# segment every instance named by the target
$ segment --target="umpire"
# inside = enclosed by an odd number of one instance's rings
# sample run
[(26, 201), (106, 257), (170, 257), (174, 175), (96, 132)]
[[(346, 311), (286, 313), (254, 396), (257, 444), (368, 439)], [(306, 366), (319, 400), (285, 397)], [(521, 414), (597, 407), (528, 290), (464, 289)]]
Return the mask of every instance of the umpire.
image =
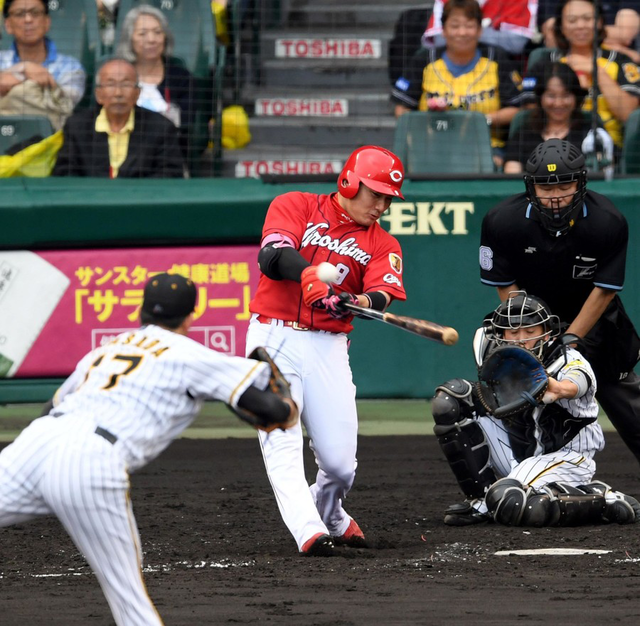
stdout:
[(633, 370), (640, 357), (640, 339), (617, 294), (623, 289), (628, 241), (628, 226), (625, 218), (605, 196), (586, 189), (585, 158), (577, 147), (561, 139), (550, 139), (538, 145), (527, 161), (524, 177), (526, 192), (508, 198), (490, 210), (483, 219), (479, 260), (483, 283), (497, 288), (500, 300), (506, 300), (510, 291), (521, 289), (544, 299), (567, 327), (566, 332), (575, 334), (584, 339), (585, 355), (592, 365), (598, 381), (597, 400), (626, 444), (640, 462), (640, 378)]

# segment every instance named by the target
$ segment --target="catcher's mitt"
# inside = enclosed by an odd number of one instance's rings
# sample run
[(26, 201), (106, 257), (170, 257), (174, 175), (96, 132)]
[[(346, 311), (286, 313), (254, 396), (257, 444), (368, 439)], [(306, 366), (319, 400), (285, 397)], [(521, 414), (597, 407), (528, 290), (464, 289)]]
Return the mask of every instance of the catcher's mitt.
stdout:
[[(263, 392), (256, 390), (254, 392), (261, 395), (251, 397), (251, 410), (245, 406), (229, 407), (238, 417), (258, 430), (269, 432), (277, 428), (284, 430), (296, 424), (298, 420), (298, 408), (291, 396), (290, 385), (274, 362), (263, 347), (257, 347), (251, 353), (248, 358), (264, 362), (268, 364), (271, 370), (268, 386)], [(288, 405), (290, 411), (284, 417), (282, 403)]]
[(507, 418), (517, 414), (528, 408), (539, 405), (548, 385), (549, 380), (543, 364), (534, 353), (522, 347), (510, 345), (506, 345), (498, 347), (488, 355), (479, 368), (479, 380), (475, 385), (481, 402), (487, 411), (496, 418)]

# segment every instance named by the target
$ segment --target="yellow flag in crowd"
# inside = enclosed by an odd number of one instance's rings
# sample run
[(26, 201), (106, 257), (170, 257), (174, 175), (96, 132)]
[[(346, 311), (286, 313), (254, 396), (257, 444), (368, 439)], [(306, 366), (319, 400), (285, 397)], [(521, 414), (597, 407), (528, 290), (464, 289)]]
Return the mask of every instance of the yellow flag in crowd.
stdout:
[(63, 144), (63, 132), (59, 131), (43, 140), (27, 147), (14, 155), (6, 155), (0, 156), (0, 178), (25, 176), (30, 177), (45, 177), (49, 176), (55, 164), (58, 153)]

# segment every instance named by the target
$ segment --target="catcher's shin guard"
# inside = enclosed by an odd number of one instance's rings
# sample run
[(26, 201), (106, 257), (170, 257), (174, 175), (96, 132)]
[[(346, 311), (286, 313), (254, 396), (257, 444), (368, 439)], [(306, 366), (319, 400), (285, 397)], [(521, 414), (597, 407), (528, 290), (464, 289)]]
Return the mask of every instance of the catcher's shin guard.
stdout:
[(588, 492), (582, 487), (578, 488), (562, 483), (550, 483), (539, 490), (528, 488), (513, 478), (504, 478), (496, 482), (489, 490), (486, 497), (486, 504), (495, 521), (504, 525), (541, 527), (548, 526), (575, 526), (598, 523), (608, 520), (604, 517), (606, 505), (604, 494), (595, 492)]
[(495, 480), (495, 476), (489, 464), (489, 447), (483, 430), (474, 419), (473, 402), (471, 398), (472, 384), (463, 379), (453, 379), (438, 387), (432, 403), (432, 410), (435, 423), (434, 430), (441, 448), (466, 498), (483, 498), (486, 490)]
[(610, 523), (626, 524), (640, 522), (640, 504), (636, 498), (614, 490), (606, 483), (599, 481), (595, 481), (586, 485), (582, 485), (577, 488), (584, 493), (603, 495), (605, 500), (604, 511), (602, 517), (602, 521)]
[(581, 487), (576, 487), (560, 482), (554, 482), (546, 485), (543, 490), (549, 494), (558, 510), (558, 519), (551, 525), (558, 526), (575, 526), (602, 523), (606, 507), (606, 503), (604, 495), (595, 491), (589, 491)]

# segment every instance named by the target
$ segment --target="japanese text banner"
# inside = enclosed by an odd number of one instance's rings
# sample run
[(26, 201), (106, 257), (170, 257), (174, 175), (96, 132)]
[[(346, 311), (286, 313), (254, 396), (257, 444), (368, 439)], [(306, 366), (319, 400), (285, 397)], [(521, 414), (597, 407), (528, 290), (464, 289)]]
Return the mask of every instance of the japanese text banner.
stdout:
[(209, 347), (229, 354), (244, 355), (246, 329), (250, 318), (249, 302), (258, 284), (257, 246), (197, 247), (46, 251), (34, 253), (26, 251), (0, 252), (0, 377), (60, 377), (69, 375), (79, 360), (88, 352), (119, 333), (139, 326), (139, 310), (146, 281), (155, 274), (166, 271), (192, 278), (198, 289), (195, 320), (189, 336)]

